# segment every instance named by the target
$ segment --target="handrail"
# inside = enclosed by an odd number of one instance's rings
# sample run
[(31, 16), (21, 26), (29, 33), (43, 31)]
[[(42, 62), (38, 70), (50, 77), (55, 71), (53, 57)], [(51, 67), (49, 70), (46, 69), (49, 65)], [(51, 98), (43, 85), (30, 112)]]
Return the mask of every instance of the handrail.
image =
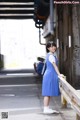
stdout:
[[(66, 102), (64, 103), (68, 103), (67, 102), (71, 104), (71, 107), (75, 110), (77, 115), (77, 119), (75, 120), (80, 120), (80, 96), (79, 92), (75, 89), (66, 81), (65, 76), (64, 78), (60, 77), (59, 76), (60, 82), (59, 80), (60, 84), (60, 87), (59, 85), (61, 93), (61, 94), (65, 100)], [(63, 105), (63, 101), (61, 101), (62, 103)], [(65, 104), (64, 106), (66, 106)]]

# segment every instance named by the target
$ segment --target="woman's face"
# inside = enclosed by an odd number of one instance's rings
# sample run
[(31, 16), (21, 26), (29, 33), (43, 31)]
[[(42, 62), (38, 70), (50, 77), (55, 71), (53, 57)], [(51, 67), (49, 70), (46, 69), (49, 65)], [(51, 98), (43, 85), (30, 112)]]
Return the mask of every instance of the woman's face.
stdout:
[(54, 46), (52, 46), (48, 48), (49, 51), (53, 53), (56, 51), (56, 47)]

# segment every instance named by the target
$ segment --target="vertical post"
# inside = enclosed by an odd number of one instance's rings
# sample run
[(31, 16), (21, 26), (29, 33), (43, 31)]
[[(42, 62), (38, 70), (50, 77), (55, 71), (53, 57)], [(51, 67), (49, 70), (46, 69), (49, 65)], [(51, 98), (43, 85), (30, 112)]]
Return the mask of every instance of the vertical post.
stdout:
[(66, 108), (67, 106), (67, 102), (65, 98), (64, 98), (62, 94), (61, 95), (61, 104), (62, 108)]
[(73, 24), (72, 19), (72, 7), (68, 6), (68, 16), (69, 14), (68, 19), (68, 28), (69, 42), (69, 46), (68, 51), (69, 59), (68, 57), (69, 61), (68, 59), (69, 63), (68, 63), (70, 67), (69, 70), (69, 76), (68, 80), (69, 78), (69, 83), (74, 86), (73, 78), (71, 77), (73, 77), (72, 74), (73, 70), (72, 65), (73, 64), (72, 59), (73, 59), (72, 54), (73, 54), (72, 49), (75, 47), (72, 47), (73, 42), (72, 44), (73, 40), (72, 42), (72, 28), (73, 30), (72, 26), (72, 22)]
[[(66, 108), (67, 106), (67, 102), (63, 95), (61, 93), (61, 102), (62, 108)], [(65, 79), (66, 81), (66, 77), (65, 75)]]
[(80, 117), (77, 113), (76, 116), (76, 120), (80, 120)]
[(54, 30), (54, 13), (53, 2), (54, 4), (53, 0), (50, 0), (50, 24), (51, 30), (51, 34), (53, 34)]

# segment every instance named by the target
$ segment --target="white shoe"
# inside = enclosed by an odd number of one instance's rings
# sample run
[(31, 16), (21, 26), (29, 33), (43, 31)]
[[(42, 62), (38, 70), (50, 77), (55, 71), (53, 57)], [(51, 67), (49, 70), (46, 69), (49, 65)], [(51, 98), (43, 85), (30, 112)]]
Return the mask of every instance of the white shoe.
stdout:
[(59, 112), (55, 110), (50, 109), (48, 108), (49, 109), (44, 109), (43, 113), (46, 114), (50, 114), (57, 113), (58, 115)]
[(59, 111), (55, 110), (53, 110), (53, 113), (59, 114)]

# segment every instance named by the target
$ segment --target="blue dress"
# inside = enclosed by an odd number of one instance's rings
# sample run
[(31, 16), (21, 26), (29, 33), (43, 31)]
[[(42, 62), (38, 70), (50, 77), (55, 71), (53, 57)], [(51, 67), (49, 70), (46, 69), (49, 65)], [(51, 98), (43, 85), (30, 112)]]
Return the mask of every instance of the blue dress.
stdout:
[[(58, 96), (60, 94), (59, 85), (59, 81), (58, 76), (55, 70), (53, 65), (49, 60), (49, 54), (50, 56), (49, 52), (46, 57), (46, 65), (47, 67), (45, 72), (43, 76), (42, 87), (42, 96)], [(55, 58), (56, 64), (57, 66), (57, 58), (54, 56)]]

